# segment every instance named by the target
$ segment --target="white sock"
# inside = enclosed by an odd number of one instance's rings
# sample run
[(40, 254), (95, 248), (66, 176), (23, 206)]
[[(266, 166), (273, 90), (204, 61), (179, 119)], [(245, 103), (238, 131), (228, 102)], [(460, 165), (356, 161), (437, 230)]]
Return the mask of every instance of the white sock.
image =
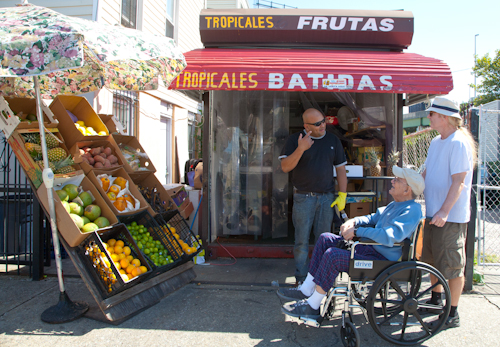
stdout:
[(309, 296), (313, 294), (316, 285), (313, 280), (315, 278), (309, 273), (308, 273), (305, 280), (304, 281), (301, 285), (300, 288), (301, 291), (304, 295)]
[(319, 293), (318, 291), (314, 290), (314, 292), (307, 300), (307, 301), (312, 308), (316, 310), (317, 309), (319, 309), (319, 307), (323, 299), (326, 295), (326, 293), (324, 294)]

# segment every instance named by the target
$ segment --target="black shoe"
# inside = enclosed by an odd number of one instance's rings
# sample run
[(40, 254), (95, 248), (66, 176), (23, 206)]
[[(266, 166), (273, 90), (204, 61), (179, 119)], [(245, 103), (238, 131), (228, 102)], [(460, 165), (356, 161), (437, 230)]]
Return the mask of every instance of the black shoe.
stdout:
[(306, 299), (309, 297), (302, 293), (302, 292), (299, 285), (299, 287), (287, 288), (281, 288), (277, 290), (277, 295), (282, 299), (284, 299), (288, 301), (296, 301)]
[(420, 315), (435, 314), (439, 314), (443, 313), (443, 308), (442, 303), (433, 304), (431, 301), (432, 300), (429, 300), (425, 302), (425, 305), (429, 305), (437, 307), (440, 307), (438, 308), (420, 307), (418, 308), (418, 312)]
[(304, 318), (317, 320), (321, 317), (319, 309), (313, 309), (306, 300), (299, 300), (301, 301), (287, 303), (281, 308), (282, 312), (290, 316), (300, 318)]
[[(456, 315), (452, 317), (450, 315), (447, 319), (442, 329), (442, 330), (455, 327), (459, 327), (460, 325), (460, 320), (458, 312)], [(437, 328), (441, 321), (442, 315), (442, 313), (437, 319), (432, 321), (428, 323), (428, 328), (433, 331)]]

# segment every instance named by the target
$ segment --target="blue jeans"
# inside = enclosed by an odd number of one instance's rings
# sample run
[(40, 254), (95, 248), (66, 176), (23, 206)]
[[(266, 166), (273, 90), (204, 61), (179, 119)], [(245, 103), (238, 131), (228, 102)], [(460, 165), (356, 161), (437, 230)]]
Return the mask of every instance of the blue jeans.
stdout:
[(303, 281), (307, 275), (309, 264), (309, 240), (311, 229), (313, 230), (316, 242), (321, 234), (330, 231), (333, 219), (333, 210), (330, 206), (334, 199), (334, 193), (327, 193), (319, 195), (303, 194), (294, 193), (294, 202), (292, 214), (292, 218), (295, 230), (295, 235), (294, 256), (296, 269), (295, 270), (295, 276), (297, 281)]

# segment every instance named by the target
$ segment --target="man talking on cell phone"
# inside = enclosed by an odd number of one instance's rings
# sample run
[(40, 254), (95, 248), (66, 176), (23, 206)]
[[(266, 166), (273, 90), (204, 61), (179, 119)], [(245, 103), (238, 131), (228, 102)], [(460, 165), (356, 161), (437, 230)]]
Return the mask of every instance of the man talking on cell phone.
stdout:
[[(325, 118), (321, 112), (313, 108), (309, 108), (302, 115), (304, 127), (303, 131), (290, 135), (287, 140), (279, 157), (283, 173), (291, 172), (291, 180), (294, 187), (292, 218), (295, 231), (294, 257), (295, 261), (295, 276), (297, 285), (305, 280), (308, 270), (309, 237), (312, 229), (316, 241), (321, 233), (330, 231), (333, 218), (333, 206), (337, 204), (338, 210), (343, 210), (345, 206), (347, 184), (346, 169), (346, 159), (343, 147), (340, 141), (334, 134), (327, 132)], [(333, 167), (335, 167), (339, 189), (338, 196), (334, 202), (335, 184), (333, 173)]]

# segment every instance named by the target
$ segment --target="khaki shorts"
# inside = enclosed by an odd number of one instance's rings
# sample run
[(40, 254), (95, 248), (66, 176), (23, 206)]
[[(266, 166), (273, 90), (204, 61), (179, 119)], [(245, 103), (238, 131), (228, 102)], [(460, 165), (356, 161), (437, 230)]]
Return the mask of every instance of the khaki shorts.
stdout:
[(446, 222), (443, 227), (438, 227), (430, 224), (431, 218), (426, 218), (423, 240), (422, 256), (420, 260), (429, 264), (437, 268), (447, 280), (463, 276), (466, 258), (465, 255), (465, 250), (467, 223), (460, 223)]

